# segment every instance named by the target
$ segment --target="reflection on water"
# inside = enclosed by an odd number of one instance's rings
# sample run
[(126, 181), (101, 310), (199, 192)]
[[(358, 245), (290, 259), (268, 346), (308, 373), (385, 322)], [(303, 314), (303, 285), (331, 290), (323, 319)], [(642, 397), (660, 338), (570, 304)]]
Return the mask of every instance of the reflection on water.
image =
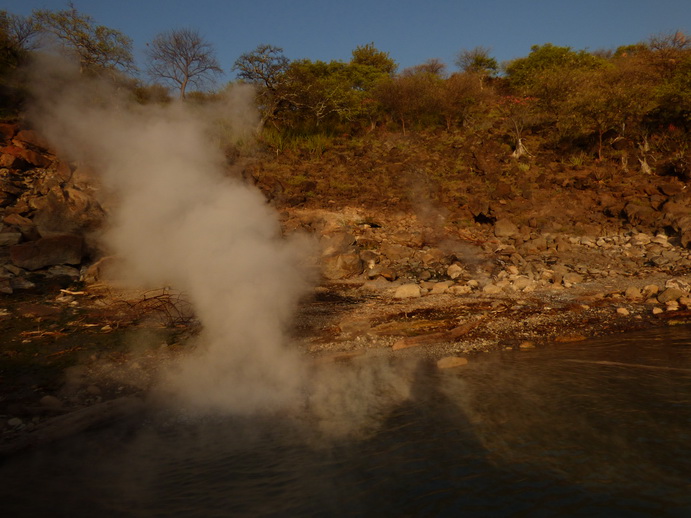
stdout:
[(150, 416), (146, 421), (87, 434), (40, 451), (9, 459), (0, 466), (0, 508), (5, 516), (459, 516), (691, 516), (691, 329), (672, 328), (538, 350), (487, 355), (458, 370), (438, 372), (421, 363), (416, 371), (410, 398), (383, 413), (378, 429), (357, 437), (327, 438), (309, 418), (228, 417), (187, 420), (178, 416)]

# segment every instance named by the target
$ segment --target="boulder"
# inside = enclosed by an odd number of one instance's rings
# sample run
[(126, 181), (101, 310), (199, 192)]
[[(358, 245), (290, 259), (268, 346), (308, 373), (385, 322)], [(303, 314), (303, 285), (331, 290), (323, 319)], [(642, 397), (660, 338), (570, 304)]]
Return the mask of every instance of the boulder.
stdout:
[(65, 264), (77, 265), (81, 263), (84, 251), (84, 242), (82, 237), (74, 234), (65, 234), (46, 237), (35, 241), (15, 245), (10, 247), (10, 257), (13, 264), (31, 271), (50, 266)]
[(631, 286), (626, 289), (625, 294), (624, 294), (627, 299), (632, 300), (639, 300), (643, 298), (643, 295), (641, 291), (638, 287), (634, 286)]
[(347, 232), (337, 232), (323, 238), (321, 243), (322, 247), (322, 253), (326, 256), (338, 253), (342, 253), (350, 248), (356, 241), (355, 236)]
[(494, 233), (496, 237), (511, 237), (515, 236), (519, 234), (519, 230), (517, 226), (511, 221), (505, 218), (497, 220), (494, 226)]
[(672, 287), (666, 288), (663, 292), (658, 295), (657, 298), (660, 303), (665, 304), (669, 302), (676, 301), (686, 294), (685, 292), (677, 288)]
[(449, 278), (453, 280), (457, 279), (465, 273), (465, 269), (456, 262), (448, 267), (446, 273)]
[(396, 290), (394, 294), (394, 298), (400, 299), (411, 298), (417, 298), (421, 297), (421, 292), (420, 287), (416, 284), (411, 283), (399, 286)]
[(342, 279), (361, 274), (364, 269), (364, 264), (360, 257), (359, 251), (354, 247), (342, 253), (336, 253), (326, 257), (323, 260), (323, 266), (322, 270), (324, 277), (330, 280), (335, 280)]

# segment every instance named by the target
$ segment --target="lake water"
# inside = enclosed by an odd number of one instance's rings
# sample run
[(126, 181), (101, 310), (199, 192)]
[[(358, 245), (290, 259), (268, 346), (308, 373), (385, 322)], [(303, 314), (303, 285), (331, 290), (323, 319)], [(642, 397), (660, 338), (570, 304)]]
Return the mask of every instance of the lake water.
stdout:
[(201, 419), (160, 413), (103, 430), (98, 430), (5, 460), (0, 466), (0, 515), (94, 517), (358, 516), (675, 517), (691, 517), (691, 327), (675, 327), (526, 351), (487, 354), (473, 359), (466, 367), (440, 372), (421, 363), (415, 373), (409, 398), (378, 410), (374, 426), (346, 436), (326, 436), (309, 418), (227, 416)]

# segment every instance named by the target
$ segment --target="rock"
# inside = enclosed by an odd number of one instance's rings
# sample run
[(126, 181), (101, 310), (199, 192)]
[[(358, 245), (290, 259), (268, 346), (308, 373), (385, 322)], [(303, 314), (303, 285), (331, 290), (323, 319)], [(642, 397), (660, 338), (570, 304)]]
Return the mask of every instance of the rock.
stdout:
[(66, 234), (42, 238), (38, 240), (15, 245), (10, 248), (10, 257), (13, 264), (21, 268), (33, 271), (44, 267), (65, 264), (77, 265), (81, 263), (84, 251), (84, 242), (81, 236), (70, 234)]
[(511, 237), (515, 236), (519, 234), (519, 230), (517, 226), (511, 221), (507, 219), (500, 219), (495, 222), (494, 229), (494, 233), (496, 237)]
[(616, 313), (621, 316), (629, 316), (630, 314), (629, 310), (623, 307), (619, 307), (618, 309), (617, 307)]
[(422, 253), (421, 259), (424, 264), (428, 266), (434, 266), (442, 264), (445, 262), (446, 255), (445, 252), (440, 249), (436, 248), (432, 248)]
[(535, 348), (535, 344), (533, 342), (529, 341), (524, 341), (519, 344), (519, 348), (525, 350), (529, 349), (533, 349)]
[(49, 143), (44, 137), (34, 130), (26, 129), (19, 130), (14, 136), (13, 142), (17, 145), (23, 148), (32, 147), (38, 148), (46, 150), (49, 148)]
[(76, 280), (80, 278), (80, 270), (76, 268), (70, 266), (64, 265), (57, 265), (49, 268), (45, 273), (46, 277), (68, 277), (72, 279)]
[(676, 301), (670, 301), (666, 303), (666, 311), (678, 311), (679, 309), (679, 303)]
[(322, 255), (326, 256), (344, 252), (357, 242), (354, 235), (346, 232), (337, 232), (322, 239), (321, 246), (322, 244)]
[(9, 278), (0, 278), (0, 293), (10, 295), (14, 293), (14, 288), (13, 290), (11, 279)]
[(11, 289), (16, 290), (32, 289), (36, 286), (34, 283), (22, 277), (15, 277), (10, 279)]
[(395, 262), (399, 262), (412, 257), (415, 251), (411, 248), (406, 246), (395, 244), (383, 244), (380, 249), (380, 252), (391, 261)]
[(684, 296), (685, 292), (677, 288), (670, 287), (666, 289), (661, 293), (657, 297), (657, 299), (660, 303), (665, 304), (672, 301), (676, 301)]
[(662, 309), (658, 307), (654, 307), (652, 310), (652, 312), (655, 316), (656, 315), (663, 313), (663, 311)]
[(572, 334), (562, 335), (556, 337), (553, 341), (560, 343), (569, 343), (583, 341), (587, 339), (587, 337), (577, 333)]
[(22, 234), (18, 232), (0, 232), (0, 246), (10, 246), (18, 244), (21, 239)]
[(463, 267), (456, 263), (454, 263), (447, 268), (446, 274), (450, 279), (455, 280), (462, 276), (465, 271)]
[(467, 284), (468, 285), (455, 285), (448, 288), (448, 292), (449, 292), (455, 295), (463, 295), (468, 294), (472, 292), (472, 288), (471, 285)]
[(643, 298), (643, 296), (640, 289), (634, 286), (629, 286), (626, 290), (624, 294), (625, 297), (630, 300), (639, 300)]
[(564, 274), (563, 279), (562, 279), (564, 284), (578, 284), (583, 282), (584, 278), (583, 276), (577, 273), (573, 272), (569, 272), (569, 273)]
[(651, 236), (645, 233), (638, 233), (632, 237), (632, 242), (634, 245), (641, 246), (645, 245), (650, 244), (652, 240)]
[(438, 282), (433, 285), (430, 291), (431, 294), (442, 294), (446, 293), (453, 284), (453, 282), (451, 281), (441, 281), (443, 282)]
[(420, 287), (416, 284), (409, 283), (411, 284), (403, 284), (397, 288), (394, 294), (394, 298), (400, 299), (413, 298), (417, 298), (421, 297), (421, 292)]
[(684, 296), (679, 299), (678, 298), (678, 303), (685, 307), (685, 308), (690, 309), (691, 307), (691, 297), (687, 296)]
[(529, 291), (534, 290), (536, 284), (532, 280), (526, 277), (519, 277), (513, 280), (513, 286), (515, 290), (522, 291)]
[(674, 278), (666, 281), (665, 284), (665, 288), (675, 288), (687, 292), (691, 291), (691, 285), (686, 281), (682, 279), (678, 278)]
[(490, 294), (498, 294), (502, 292), (503, 291), (502, 287), (496, 284), (491, 283), (486, 285), (482, 288), (483, 293)]
[(450, 356), (441, 358), (441, 359), (437, 361), (437, 367), (440, 369), (446, 369), (453, 368), (469, 364), (467, 358), (462, 357)]
[(7, 421), (8, 425), (14, 428), (18, 428), (22, 426), (24, 424), (23, 423), (22, 419), (15, 417), (11, 418)]
[(398, 274), (397, 273), (394, 269), (390, 268), (382, 268), (379, 275), (388, 281), (394, 281), (398, 278)]
[(375, 266), (379, 261), (379, 257), (377, 253), (371, 250), (361, 250), (360, 253), (360, 257), (363, 262), (367, 268), (371, 269), (375, 267)]
[(342, 253), (336, 253), (324, 258), (322, 262), (322, 273), (327, 279), (334, 280), (342, 279), (361, 274), (364, 269), (364, 265), (357, 250), (354, 246), (353, 248)]
[(653, 284), (649, 284), (649, 285), (644, 286), (642, 290), (641, 289), (641, 294), (643, 298), (648, 299), (658, 294), (659, 292), (659, 288), (657, 285)]

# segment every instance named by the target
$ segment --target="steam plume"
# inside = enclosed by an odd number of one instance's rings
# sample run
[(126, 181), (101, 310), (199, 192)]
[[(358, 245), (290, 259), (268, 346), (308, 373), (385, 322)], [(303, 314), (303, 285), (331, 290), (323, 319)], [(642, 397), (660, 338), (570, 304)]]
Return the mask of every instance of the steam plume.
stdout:
[(186, 293), (204, 327), (192, 351), (163, 375), (155, 392), (159, 399), (195, 413), (221, 412), (246, 413), (291, 409), (307, 409), (310, 419), (316, 419), (320, 433), (343, 436), (371, 429), (388, 408), (410, 396), (411, 365), (394, 370), (384, 360), (365, 362), (345, 368), (336, 366), (309, 369), (296, 350), (286, 347), (284, 331), (299, 298), (310, 284), (304, 265), (310, 247), (305, 238), (282, 239), (276, 216), (258, 191), (223, 174), (223, 155), (210, 135), (214, 124), (233, 137), (256, 129), (258, 116), (249, 107), (250, 90), (233, 89), (229, 105), (214, 106), (212, 119), (205, 110), (180, 103), (164, 106), (140, 106), (120, 97), (112, 88), (84, 78), (54, 61), (32, 80), (36, 99), (33, 115), (36, 125), (59, 150), (71, 158), (87, 162), (99, 172), (103, 188), (113, 200), (103, 240), (125, 262), (128, 280), (150, 287), (171, 286)]
[[(221, 409), (239, 411), (282, 405), (298, 396), (303, 366), (296, 353), (284, 347), (283, 329), (307, 283), (300, 264), (305, 247), (281, 238), (277, 219), (258, 191), (223, 175), (223, 155), (210, 138), (210, 127), (201, 114), (180, 103), (164, 106), (137, 106), (122, 99), (112, 89), (94, 81), (79, 80), (63, 65), (42, 70), (35, 80), (37, 102), (33, 118), (56, 147), (74, 159), (88, 161), (101, 173), (104, 186), (116, 199), (104, 238), (113, 251), (127, 261), (128, 276), (134, 281), (156, 286), (170, 285), (187, 293), (204, 328), (196, 353), (177, 366), (164, 380), (165, 390), (180, 398), (180, 402), (208, 410)], [(226, 112), (235, 116), (223, 119), (233, 133), (256, 128), (257, 116), (244, 104), (235, 101)]]

